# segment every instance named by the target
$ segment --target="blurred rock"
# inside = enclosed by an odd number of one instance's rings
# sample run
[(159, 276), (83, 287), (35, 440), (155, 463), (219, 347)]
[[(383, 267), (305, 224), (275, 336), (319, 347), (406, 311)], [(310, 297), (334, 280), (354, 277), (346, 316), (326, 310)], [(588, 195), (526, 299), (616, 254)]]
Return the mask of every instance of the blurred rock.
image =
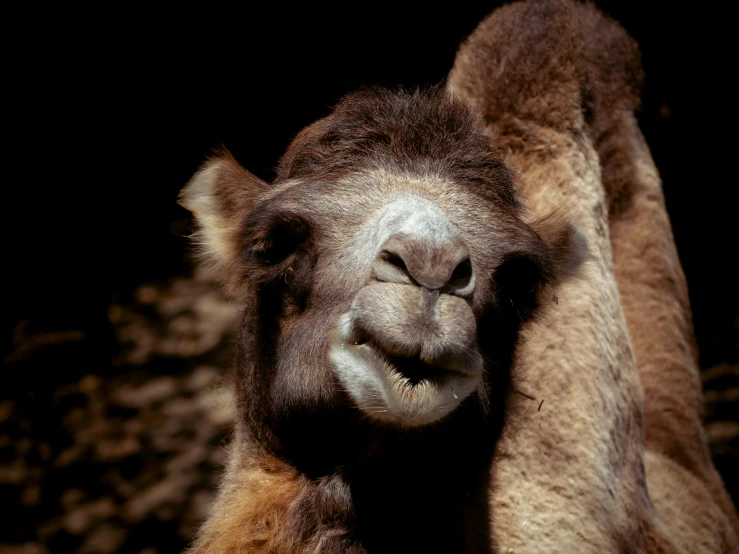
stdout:
[(139, 385), (123, 385), (112, 393), (111, 401), (126, 407), (137, 408), (141, 409), (146, 406), (165, 400), (166, 398), (174, 396), (177, 390), (177, 381), (172, 377), (158, 377)]
[(29, 543), (31, 542), (23, 544), (10, 544), (0, 543), (0, 552), (4, 554), (49, 554), (49, 550), (37, 543)]
[(92, 502), (77, 506), (69, 511), (63, 518), (63, 527), (70, 533), (76, 535), (80, 535), (88, 531), (95, 524), (114, 515), (117, 511), (117, 507), (111, 498), (103, 498)]
[(186, 500), (190, 487), (196, 482), (197, 478), (193, 473), (179, 473), (169, 475), (163, 480), (141, 491), (129, 502), (123, 507), (123, 515), (126, 520), (134, 523), (140, 521), (157, 509), (167, 504), (181, 505)]
[(102, 462), (106, 462), (117, 461), (132, 455), (136, 454), (141, 450), (141, 446), (138, 440), (132, 436), (126, 436), (120, 439), (105, 439), (98, 443), (96, 447), (96, 458)]
[(15, 405), (15, 402), (11, 399), (5, 399), (0, 402), (0, 424), (8, 419), (9, 419)]
[[(106, 368), (81, 368), (76, 377), (52, 390), (48, 399), (37, 397), (47, 411), (25, 411), (39, 404), (19, 405), (15, 399), (0, 399), (0, 483), (13, 488), (17, 503), (43, 516), (38, 521), (20, 516), (13, 520), (14, 532), (0, 535), (0, 552), (39, 554), (58, 551), (85, 554), (119, 552), (179, 553), (191, 538), (207, 512), (224, 460), (223, 450), (233, 415), (233, 397), (226, 371), (220, 370), (232, 358), (231, 339), (238, 312), (209, 281), (198, 277), (139, 287), (133, 296), (133, 304), (112, 305), (108, 312), (121, 344), (112, 375)], [(32, 338), (23, 326), (15, 332), (19, 343), (15, 357), (32, 360), (35, 352), (54, 347), (54, 341), (80, 340), (78, 332)], [(28, 397), (36, 402), (36, 390), (29, 390)]]
[(727, 442), (738, 437), (739, 437), (739, 422), (727, 421), (715, 421), (706, 425), (706, 434), (710, 443)]
[(97, 527), (86, 537), (83, 543), (77, 551), (80, 554), (109, 554), (114, 552), (118, 552), (120, 547), (125, 540), (128, 534), (126, 529), (120, 526), (115, 526), (106, 524)]
[(191, 376), (187, 379), (186, 386), (190, 392), (198, 392), (216, 383), (220, 377), (220, 372), (214, 368), (209, 366), (200, 366), (194, 370)]
[(26, 480), (28, 473), (27, 467), (21, 459), (17, 459), (8, 464), (0, 465), (0, 484), (21, 484)]

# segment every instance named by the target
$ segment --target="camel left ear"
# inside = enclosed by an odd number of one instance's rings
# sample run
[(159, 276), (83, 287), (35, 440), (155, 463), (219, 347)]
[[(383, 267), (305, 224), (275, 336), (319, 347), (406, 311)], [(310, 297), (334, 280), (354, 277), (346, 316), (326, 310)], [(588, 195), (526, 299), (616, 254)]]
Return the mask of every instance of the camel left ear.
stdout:
[(233, 268), (238, 261), (243, 249), (241, 242), (240, 233), (243, 222), (253, 211), (260, 195), (267, 189), (268, 185), (239, 165), (229, 153), (225, 152), (218, 156), (208, 160), (181, 191), (179, 197), (179, 203), (194, 214), (198, 228), (191, 238), (198, 248), (201, 264), (215, 271), (218, 278), (225, 282), (233, 280)]
[(555, 214), (551, 214), (531, 224), (532, 228), (536, 231), (549, 248), (551, 255), (553, 279), (551, 284), (556, 285), (578, 275), (582, 265), (589, 256), (589, 250), (585, 236), (577, 227)]

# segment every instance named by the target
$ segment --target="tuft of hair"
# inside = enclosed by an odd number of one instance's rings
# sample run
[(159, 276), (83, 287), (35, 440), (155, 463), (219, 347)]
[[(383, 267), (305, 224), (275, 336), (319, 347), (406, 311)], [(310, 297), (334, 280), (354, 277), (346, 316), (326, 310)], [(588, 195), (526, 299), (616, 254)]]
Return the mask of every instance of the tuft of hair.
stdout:
[(627, 210), (633, 197), (633, 183), (639, 182), (634, 173), (636, 167), (633, 163), (636, 146), (626, 138), (632, 135), (629, 129), (624, 129), (632, 119), (632, 115), (640, 106), (641, 93), (644, 77), (638, 45), (619, 24), (588, 5), (580, 11), (580, 23), (584, 40), (584, 57), (591, 92), (592, 116), (586, 120), (588, 131), (597, 151), (602, 169), (601, 173), (610, 215), (616, 215)]
[[(580, 70), (581, 43), (572, 16), (572, 5), (564, 0), (512, 3), (498, 9), (485, 19), (460, 47), (450, 78), (454, 83), (455, 91), (476, 102), (476, 108), (488, 122), (497, 122), (505, 115), (536, 123), (566, 132), (576, 132), (580, 122), (582, 103), (581, 91), (584, 76)], [(511, 28), (517, 31), (511, 36)]]
[(216, 501), (211, 510), (211, 515), (201, 529), (188, 554), (214, 554), (223, 552), (265, 554), (294, 551), (296, 540), (294, 530), (289, 526), (291, 509), (307, 492), (309, 487), (306, 479), (293, 468), (273, 458), (260, 457), (260, 463), (250, 460), (243, 460), (241, 456), (232, 456), (228, 474), (224, 482), (228, 488), (222, 488)]
[(515, 206), (519, 205), (511, 171), (504, 163), (501, 155), (492, 145), (488, 131), (483, 123), (465, 102), (455, 98), (440, 85), (426, 89), (409, 91), (368, 88), (349, 94), (341, 99), (330, 115), (314, 123), (299, 133), (280, 160), (276, 182), (292, 179), (336, 178), (344, 174), (371, 169), (389, 170), (396, 173), (434, 173), (469, 185), (475, 191), (497, 202)]

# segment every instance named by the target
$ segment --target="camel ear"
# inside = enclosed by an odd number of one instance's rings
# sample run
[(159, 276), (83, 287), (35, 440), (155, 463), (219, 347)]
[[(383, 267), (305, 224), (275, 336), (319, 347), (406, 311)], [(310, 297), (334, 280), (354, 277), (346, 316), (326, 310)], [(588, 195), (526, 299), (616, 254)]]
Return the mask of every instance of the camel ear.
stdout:
[(531, 225), (550, 249), (552, 264), (552, 274), (551, 284), (556, 285), (580, 274), (580, 268), (590, 255), (586, 239), (583, 233), (575, 226), (555, 212), (535, 222)]
[(207, 161), (180, 192), (179, 203), (194, 214), (198, 230), (191, 237), (198, 250), (202, 263), (216, 272), (217, 277), (227, 281), (230, 270), (238, 260), (241, 252), (240, 232), (243, 221), (252, 212), (260, 194), (267, 188), (267, 184), (240, 166), (230, 154), (226, 152)]

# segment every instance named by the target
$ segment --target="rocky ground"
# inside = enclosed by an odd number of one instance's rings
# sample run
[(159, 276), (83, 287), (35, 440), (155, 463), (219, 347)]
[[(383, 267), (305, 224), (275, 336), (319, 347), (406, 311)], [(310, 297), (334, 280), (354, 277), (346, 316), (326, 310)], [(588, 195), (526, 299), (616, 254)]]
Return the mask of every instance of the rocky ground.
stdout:
[[(4, 523), (0, 528), (0, 552), (14, 554), (141, 552), (148, 554), (181, 552), (206, 514), (223, 462), (233, 410), (229, 379), (232, 333), (238, 313), (205, 278), (180, 278), (164, 284), (139, 286), (132, 298), (112, 304), (107, 315), (117, 344), (113, 361), (89, 356), (90, 337), (81, 330), (36, 333), (26, 321), (16, 326), (11, 350), (4, 362), (10, 384), (0, 395), (0, 494)], [(739, 498), (739, 365), (725, 364), (703, 370), (706, 405), (706, 430), (714, 458), (736, 502)]]
[[(148, 285), (138, 288), (130, 305), (112, 305), (108, 313), (120, 347), (110, 368), (66, 372), (76, 378), (52, 387), (22, 379), (12, 396), (5, 394), (0, 402), (0, 484), (6, 521), (0, 528), (0, 553), (98, 553), (127, 552), (166, 553), (183, 551), (205, 514), (222, 466), (233, 412), (231, 389), (226, 385), (230, 364), (230, 340), (236, 312), (209, 283), (196, 279), (178, 279), (161, 286)], [(91, 365), (79, 351), (86, 346), (82, 331), (29, 335), (22, 324), (15, 330), (14, 349), (6, 361), (8, 372), (33, 372), (37, 364), (47, 364), (52, 372), (57, 364)]]

